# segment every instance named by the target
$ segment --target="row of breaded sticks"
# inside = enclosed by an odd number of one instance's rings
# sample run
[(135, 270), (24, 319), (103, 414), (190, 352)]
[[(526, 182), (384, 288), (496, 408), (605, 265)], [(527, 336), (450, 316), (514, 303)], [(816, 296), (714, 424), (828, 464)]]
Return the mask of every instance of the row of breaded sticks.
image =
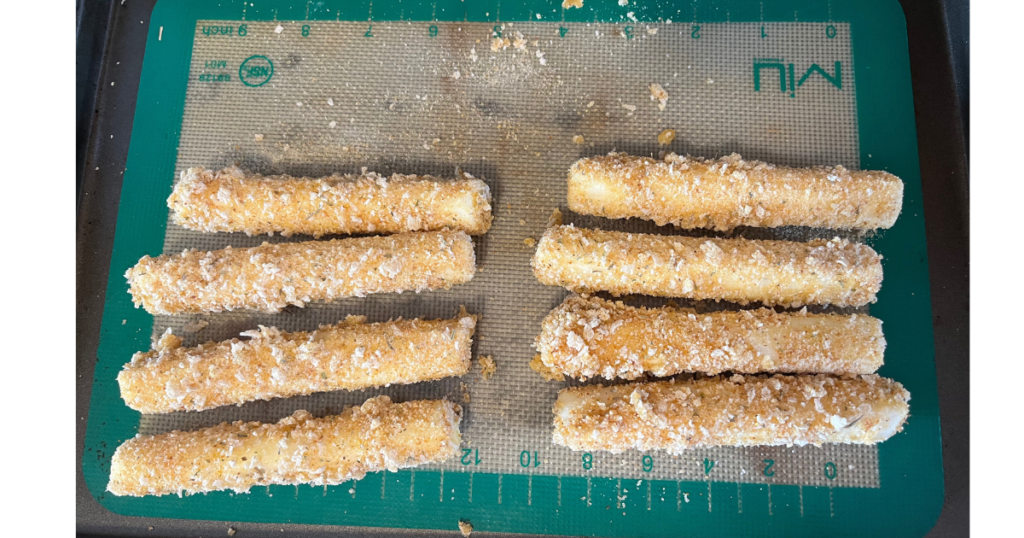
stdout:
[[(799, 242), (631, 234), (562, 226), (559, 214), (540, 240), (532, 264), (535, 276), (542, 282), (585, 295), (571, 295), (544, 319), (531, 366), (548, 379), (603, 377), (608, 380), (695, 374), (671, 380), (608, 386), (592, 385), (561, 390), (554, 406), (554, 443), (582, 451), (665, 450), (676, 454), (693, 447), (882, 442), (901, 430), (907, 417), (909, 394), (899, 383), (873, 374), (882, 366), (885, 344), (880, 320), (863, 314), (808, 314), (805, 305), (859, 307), (875, 302), (882, 280), (881, 256), (866, 245), (842, 240)], [(616, 155), (578, 161), (568, 173), (568, 207), (579, 213), (614, 218), (641, 218), (688, 228), (731, 229), (738, 226), (809, 226), (855, 229), (889, 228), (895, 222), (902, 205), (903, 182), (886, 172), (851, 172), (841, 168), (788, 169), (746, 162), (734, 155), (714, 162), (670, 155), (660, 160)], [(804, 309), (780, 312), (767, 308), (706, 313), (669, 306), (647, 310), (586, 295), (594, 292), (750, 303)]]
[[(206, 313), (243, 309), (275, 313), (288, 306), (377, 293), (442, 289), (471, 280), (477, 268), (471, 235), (487, 233), (492, 221), (489, 187), (468, 174), (454, 180), (408, 175), (382, 176), (364, 171), (361, 175), (320, 178), (266, 177), (231, 168), (216, 173), (195, 167), (184, 172), (168, 200), (174, 222), (189, 230), (273, 235), (394, 234), (326, 241), (309, 241), (205, 252), (189, 250), (173, 256), (143, 257), (126, 275), (135, 304), (154, 314)], [(230, 340), (185, 348), (169, 328), (149, 352), (137, 352), (117, 377), (125, 404), (143, 414), (191, 411), (342, 389), (352, 390), (434, 380), (469, 373), (476, 317), (463, 310), (453, 320), (400, 319), (375, 324), (358, 315), (313, 331), (285, 332), (264, 325)], [(120, 446), (113, 457), (108, 490), (117, 495), (191, 494), (226, 489), (242, 492), (256, 485), (309, 483), (324, 486), (361, 478), (369, 472), (443, 461), (459, 451), (461, 406), (444, 400), (394, 403), (382, 395), (333, 417), (315, 418), (304, 410), (273, 424), (235, 422), (197, 431), (135, 437)]]

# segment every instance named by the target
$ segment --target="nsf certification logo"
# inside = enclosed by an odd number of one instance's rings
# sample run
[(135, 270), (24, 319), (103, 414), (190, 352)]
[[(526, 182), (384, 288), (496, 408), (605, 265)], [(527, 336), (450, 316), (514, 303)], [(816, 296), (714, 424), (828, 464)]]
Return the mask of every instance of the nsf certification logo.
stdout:
[(273, 75), (274, 71), (273, 63), (266, 56), (256, 55), (248, 58), (242, 63), (239, 69), (239, 75), (240, 79), (246, 86), (253, 87), (258, 87), (263, 85), (270, 80)]

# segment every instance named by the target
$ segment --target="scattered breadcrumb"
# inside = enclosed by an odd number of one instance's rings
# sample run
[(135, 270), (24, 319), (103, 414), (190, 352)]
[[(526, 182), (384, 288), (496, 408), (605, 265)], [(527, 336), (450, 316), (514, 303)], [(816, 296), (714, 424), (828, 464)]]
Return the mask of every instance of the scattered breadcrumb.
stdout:
[(563, 0), (562, 5), (562, 9), (577, 8), (583, 8), (583, 0)]
[(481, 368), (481, 375), (484, 380), (488, 380), (495, 373), (496, 369), (496, 364), (492, 356), (481, 356), (478, 358)]
[(496, 52), (508, 47), (510, 44), (510, 40), (507, 38), (495, 37), (492, 41), (491, 46), (491, 51)]
[(650, 35), (654, 35), (657, 34), (658, 28), (655, 28), (651, 27), (647, 29), (647, 33)]
[(656, 137), (660, 145), (668, 145), (672, 143), (675, 139), (676, 135), (676, 131), (673, 129), (665, 129)]
[(333, 98), (328, 98), (327, 100), (327, 104), (330, 106), (334, 106), (334, 103)]
[(526, 223), (525, 219), (521, 219), (520, 218), (519, 223), (521, 226), (525, 226), (526, 224)]
[(254, 137), (255, 141), (258, 142), (262, 142), (264, 138), (264, 135), (262, 134), (255, 134)]
[(525, 240), (524, 238), (524, 243), (528, 246), (532, 247), (535, 246), (536, 242), (533, 238), (526, 238)]
[(204, 320), (198, 320), (186, 324), (183, 328), (184, 332), (189, 333), (197, 333), (201, 331), (209, 325), (209, 322)]
[(618, 5), (620, 6), (624, 6), (628, 5), (629, 1), (627, 0), (618, 0)]
[(282, 25), (278, 25), (275, 29), (275, 33), (277, 33), (279, 34), (283, 32), (284, 28)]
[(464, 520), (460, 520), (458, 523), (459, 529), (463, 536), (468, 537), (472, 533), (473, 529), (472, 524), (468, 521)]
[(462, 391), (462, 399), (463, 403), (469, 403), (471, 400), (471, 396), (467, 384), (463, 382), (460, 382), (460, 387)]
[(559, 208), (555, 208), (552, 213), (547, 224), (547, 227), (558, 226), (562, 225), (562, 214)]
[(650, 83), (649, 88), (651, 95), (651, 99), (658, 101), (659, 110), (664, 110), (666, 106), (669, 95), (659, 83)]
[(580, 145), (584, 144), (585, 140), (583, 136), (581, 135), (573, 135), (572, 140), (575, 144)]
[(588, 109), (589, 108), (593, 107), (595, 103), (595, 101), (591, 101), (586, 105)]
[(229, 527), (227, 531), (228, 536), (233, 536), (236, 534), (236, 530), (232, 527)]
[(541, 354), (536, 354), (529, 364), (530, 368), (542, 376), (547, 381), (563, 381), (564, 378), (563, 374), (546, 366), (541, 359)]
[(528, 41), (523, 35), (522, 33), (517, 31), (515, 34), (515, 38), (513, 42), (514, 47), (519, 50), (525, 51)]

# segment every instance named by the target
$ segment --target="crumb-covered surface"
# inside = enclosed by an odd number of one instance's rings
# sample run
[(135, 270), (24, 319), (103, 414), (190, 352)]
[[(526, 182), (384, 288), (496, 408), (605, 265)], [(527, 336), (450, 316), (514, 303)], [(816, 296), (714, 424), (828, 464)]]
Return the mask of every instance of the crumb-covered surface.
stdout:
[(449, 287), (471, 280), (476, 270), (473, 242), (464, 232), (417, 232), (384, 236), (277, 244), (266, 243), (258, 247), (209, 251), (187, 250), (178, 255), (144, 256), (126, 275), (135, 304), (154, 314), (167, 314), (249, 309), (273, 313), (289, 305), (303, 306), (313, 301), (329, 301), (337, 298), (390, 292), (417, 291)]
[(176, 431), (153, 436), (139, 436), (120, 445), (113, 456), (108, 492), (134, 496), (202, 493), (220, 490), (247, 492), (252, 486), (297, 484), (332, 485), (363, 478), (368, 472), (393, 471), (426, 463), (441, 462), (456, 454), (461, 442), (460, 429), (461, 409), (457, 404), (441, 400), (394, 403), (385, 395), (346, 410), (339, 415), (316, 418), (306, 411), (300, 411), (274, 424), (238, 421), (191, 432)]
[(207, 232), (244, 232), (249, 235), (273, 233), (311, 235), (315, 237), (330, 234), (382, 234), (450, 229), (477, 235), (485, 233), (491, 226), (490, 188), (484, 182), (469, 176), (454, 181), (428, 176), (394, 174), (390, 177), (366, 171), (360, 175), (337, 175), (320, 178), (281, 176), (263, 176), (232, 167), (216, 171), (195, 167), (184, 171), (167, 201), (175, 223), (191, 230)]
[(649, 373), (660, 378), (686, 372), (713, 375), (728, 371), (738, 373), (795, 373), (872, 374), (882, 365), (885, 346), (881, 320), (862, 314), (840, 315), (835, 314), (779, 313), (767, 308), (697, 314), (694, 310), (669, 307), (653, 308), (633, 307), (595, 297), (571, 295), (545, 318), (535, 345), (545, 366), (574, 378), (635, 379)]
[[(658, 225), (672, 224), (682, 228), (707, 228), (727, 231), (739, 226), (763, 227), (802, 226), (842, 229), (864, 229), (891, 228), (902, 210), (903, 181), (886, 171), (858, 171), (839, 166), (820, 166), (801, 168), (779, 166), (756, 160), (745, 160), (736, 153), (715, 160), (669, 154), (661, 160), (618, 153), (611, 154), (581, 159), (572, 165), (568, 178), (568, 205), (572, 211), (614, 219), (635, 217), (654, 221)], [(658, 140), (664, 144), (672, 143), (663, 133)]]
[(753, 302), (794, 307), (810, 304), (829, 304), (839, 306), (861, 306), (874, 302), (882, 281), (881, 257), (867, 245), (840, 239), (803, 242), (670, 236), (583, 229), (569, 225), (549, 228), (541, 238), (532, 262), (534, 274), (542, 283), (583, 293), (607, 291), (617, 295), (642, 294), (665, 297), (726, 300), (741, 304)]
[(180, 347), (180, 340), (162, 338), (151, 352), (137, 352), (117, 377), (122, 397), (128, 406), (143, 413), (167, 413), (175, 411), (198, 411), (225, 405), (236, 405), (255, 400), (267, 400), (343, 389), (350, 390), (427, 381), (466, 374), (470, 369), (472, 340), (476, 322), (476, 316), (464, 315), (456, 319), (438, 320), (417, 319), (367, 323), (363, 317), (352, 316), (336, 325), (326, 325), (309, 332), (283, 332), (273, 327), (261, 326), (229, 341), (211, 342), (190, 348)]
[(626, 450), (665, 450), (672, 454), (681, 454), (685, 449), (724, 446), (785, 446), (820, 445), (825, 443), (870, 444), (881, 442), (901, 431), (908, 415), (910, 394), (897, 382), (874, 375), (844, 378), (825, 375), (801, 376), (748, 376), (736, 375), (710, 378), (620, 385), (608, 387), (597, 385), (562, 390), (554, 406), (554, 443), (576, 450), (620, 452)]

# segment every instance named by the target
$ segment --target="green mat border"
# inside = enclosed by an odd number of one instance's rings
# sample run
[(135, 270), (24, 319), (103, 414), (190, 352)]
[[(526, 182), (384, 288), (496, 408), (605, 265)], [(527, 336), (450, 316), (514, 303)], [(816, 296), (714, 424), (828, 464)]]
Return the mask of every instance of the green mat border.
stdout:
[[(160, 0), (152, 15), (119, 211), (82, 464), (87, 487), (104, 508), (123, 515), (172, 518), (393, 527), (455, 530), (457, 519), (470, 519), (477, 531), (614, 536), (711, 536), (924, 535), (935, 523), (943, 502), (943, 472), (924, 220), (905, 19), (898, 0), (759, 1), (647, 2), (623, 10), (612, 0), (586, 0), (584, 8), (562, 11), (559, 1), (528, 1), (518, 5), (454, 0), (373, 2), (372, 20), (534, 21), (537, 12), (547, 21), (628, 23), (623, 14), (631, 10), (642, 23), (671, 18), (676, 25), (722, 22), (849, 22), (852, 34), (862, 168), (885, 169), (905, 180), (904, 210), (896, 226), (871, 242), (885, 257), (885, 284), (871, 313), (886, 322), (887, 363), (880, 373), (903, 383), (913, 395), (907, 431), (880, 445), (881, 489), (861, 489), (725, 483), (683, 482), (679, 486), (690, 500), (677, 512), (675, 502), (655, 503), (648, 513), (645, 494), (630, 494), (617, 511), (617, 479), (485, 474), (472, 475), (475, 503), (437, 498), (441, 480), (463, 492), (471, 479), (468, 473), (428, 471), (371, 474), (357, 485), (358, 490), (378, 491), (384, 478), (388, 491), (406, 491), (414, 477), (418, 493), (415, 503), (402, 496), (348, 495), (349, 484), (327, 488), (275, 486), (244, 495), (217, 493), (189, 497), (123, 498), (105, 493), (111, 455), (118, 444), (136, 433), (140, 415), (121, 402), (115, 376), (133, 351), (149, 348), (153, 317), (133, 307), (122, 273), (143, 255), (161, 251), (182, 115), (196, 19), (286, 20), (369, 20), (370, 2), (261, 0), (254, 6), (240, 0)], [(675, 495), (677, 482), (652, 481), (653, 491)], [(578, 499), (586, 495), (588, 480), (592, 491), (590, 508)], [(526, 481), (532, 481), (532, 499), (525, 498)], [(805, 514), (795, 512), (801, 496)], [(562, 495), (563, 507), (557, 507), (557, 491)], [(502, 504), (496, 503), (501, 480)], [(775, 509), (768, 515), (768, 495)], [(736, 511), (742, 495), (743, 513)], [(714, 497), (709, 511), (707, 495)]]

